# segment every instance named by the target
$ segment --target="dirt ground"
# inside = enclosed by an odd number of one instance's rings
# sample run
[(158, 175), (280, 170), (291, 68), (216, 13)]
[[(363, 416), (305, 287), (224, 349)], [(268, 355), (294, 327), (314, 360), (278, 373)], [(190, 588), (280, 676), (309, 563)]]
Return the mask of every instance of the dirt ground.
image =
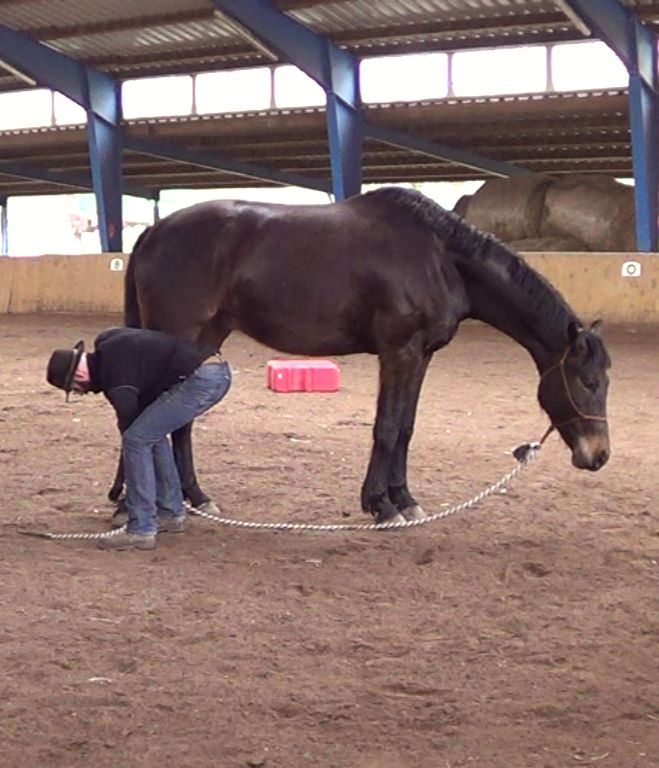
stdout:
[[(96, 533), (105, 530), (112, 510), (105, 497), (115, 466), (118, 444), (111, 407), (99, 396), (64, 402), (63, 394), (47, 386), (43, 374), (50, 351), (119, 323), (118, 317), (4, 316), (0, 320), (0, 478), (3, 502), (0, 517), (0, 766), (15, 767), (197, 766), (287, 768), (575, 768), (649, 768), (659, 766), (659, 479), (656, 466), (659, 363), (657, 330), (610, 328), (606, 337), (613, 360), (610, 410), (613, 458), (599, 474), (573, 470), (567, 449), (553, 436), (537, 460), (508, 488), (472, 510), (420, 528), (396, 533), (280, 533), (231, 529), (196, 517), (185, 535), (162, 535), (156, 552), (105, 553), (91, 541), (51, 541), (19, 535), (21, 529)], [(254, 521), (361, 522), (359, 491), (367, 460), (377, 380), (375, 360), (367, 356), (341, 357), (341, 392), (333, 394), (274, 394), (265, 387), (265, 363), (274, 353), (237, 334), (224, 347), (235, 373), (228, 398), (194, 427), (199, 478), (228, 516)], [(487, 327), (465, 324), (452, 344), (435, 357), (424, 388), (411, 455), (411, 486), (425, 510), (432, 513), (470, 497), (513, 468), (510, 447), (541, 435), (547, 423), (534, 398), (538, 378), (526, 351)]]

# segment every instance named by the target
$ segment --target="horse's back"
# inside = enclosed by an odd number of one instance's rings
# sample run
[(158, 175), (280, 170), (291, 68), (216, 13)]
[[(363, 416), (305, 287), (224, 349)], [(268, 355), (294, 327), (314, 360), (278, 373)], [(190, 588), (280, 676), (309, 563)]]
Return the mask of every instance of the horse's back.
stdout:
[(239, 201), (204, 202), (174, 213), (154, 226), (136, 253), (135, 278), (150, 325), (177, 332), (205, 325), (213, 326), (221, 338), (236, 328), (267, 345), (296, 354), (339, 354), (360, 351), (376, 352), (383, 343), (400, 343), (386, 337), (410, 333), (409, 329), (440, 312), (444, 276), (432, 233), (413, 217), (366, 195), (330, 205), (297, 206)]

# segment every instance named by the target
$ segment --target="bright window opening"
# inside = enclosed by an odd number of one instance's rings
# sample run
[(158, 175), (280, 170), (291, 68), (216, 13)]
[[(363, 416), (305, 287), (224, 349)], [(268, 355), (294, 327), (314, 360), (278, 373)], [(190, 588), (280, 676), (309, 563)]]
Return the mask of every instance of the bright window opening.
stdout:
[(275, 68), (274, 83), (275, 105), (279, 108), (292, 108), (324, 105), (326, 101), (325, 92), (315, 81), (295, 66), (286, 65)]
[(271, 79), (271, 69), (261, 68), (225, 71), (201, 74), (196, 76), (196, 96), (197, 112), (204, 113), (238, 112), (270, 108)]
[(122, 87), (123, 109), (123, 116), (128, 119), (142, 117), (176, 116), (190, 114), (192, 107), (192, 78), (187, 76), (164, 77), (130, 80), (123, 83)]
[(61, 125), (82, 124), (86, 123), (86, 111), (76, 103), (61, 93), (54, 92), (54, 109), (55, 121), (57, 125)]
[(544, 46), (479, 50), (454, 53), (452, 71), (454, 92), (456, 96), (479, 96), (536, 92), (544, 91), (547, 83), (547, 71), (546, 50)]
[(361, 88), (362, 98), (365, 103), (382, 102), (408, 102), (445, 97), (448, 92), (447, 80), (448, 58), (445, 54), (436, 54), (432, 53), (370, 58), (362, 61), (360, 67)]
[(555, 45), (551, 52), (551, 58), (554, 88), (558, 91), (582, 90), (597, 88), (613, 88), (626, 87), (628, 83), (628, 72), (619, 58), (605, 43), (598, 41), (589, 41), (581, 43)]
[(0, 130), (38, 127), (51, 125), (52, 115), (52, 98), (51, 91), (44, 89), (32, 89), (34, 90), (19, 91), (0, 94)]

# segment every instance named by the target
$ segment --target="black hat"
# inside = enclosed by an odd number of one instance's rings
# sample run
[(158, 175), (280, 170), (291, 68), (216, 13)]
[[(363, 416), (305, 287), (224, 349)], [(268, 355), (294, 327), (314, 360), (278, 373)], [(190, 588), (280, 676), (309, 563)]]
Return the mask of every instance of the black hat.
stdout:
[(84, 351), (84, 340), (79, 340), (72, 349), (58, 349), (53, 352), (50, 358), (47, 369), (47, 381), (52, 385), (65, 391), (67, 395), (67, 399), (72, 388), (73, 378), (78, 365)]

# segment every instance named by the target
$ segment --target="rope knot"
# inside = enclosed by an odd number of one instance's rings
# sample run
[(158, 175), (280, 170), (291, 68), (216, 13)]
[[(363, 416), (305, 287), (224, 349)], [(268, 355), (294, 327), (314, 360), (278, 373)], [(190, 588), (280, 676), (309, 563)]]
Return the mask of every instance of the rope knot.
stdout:
[(541, 448), (541, 443), (537, 442), (532, 442), (530, 443), (525, 443), (518, 446), (512, 452), (513, 456), (519, 464), (525, 465), (530, 461)]

